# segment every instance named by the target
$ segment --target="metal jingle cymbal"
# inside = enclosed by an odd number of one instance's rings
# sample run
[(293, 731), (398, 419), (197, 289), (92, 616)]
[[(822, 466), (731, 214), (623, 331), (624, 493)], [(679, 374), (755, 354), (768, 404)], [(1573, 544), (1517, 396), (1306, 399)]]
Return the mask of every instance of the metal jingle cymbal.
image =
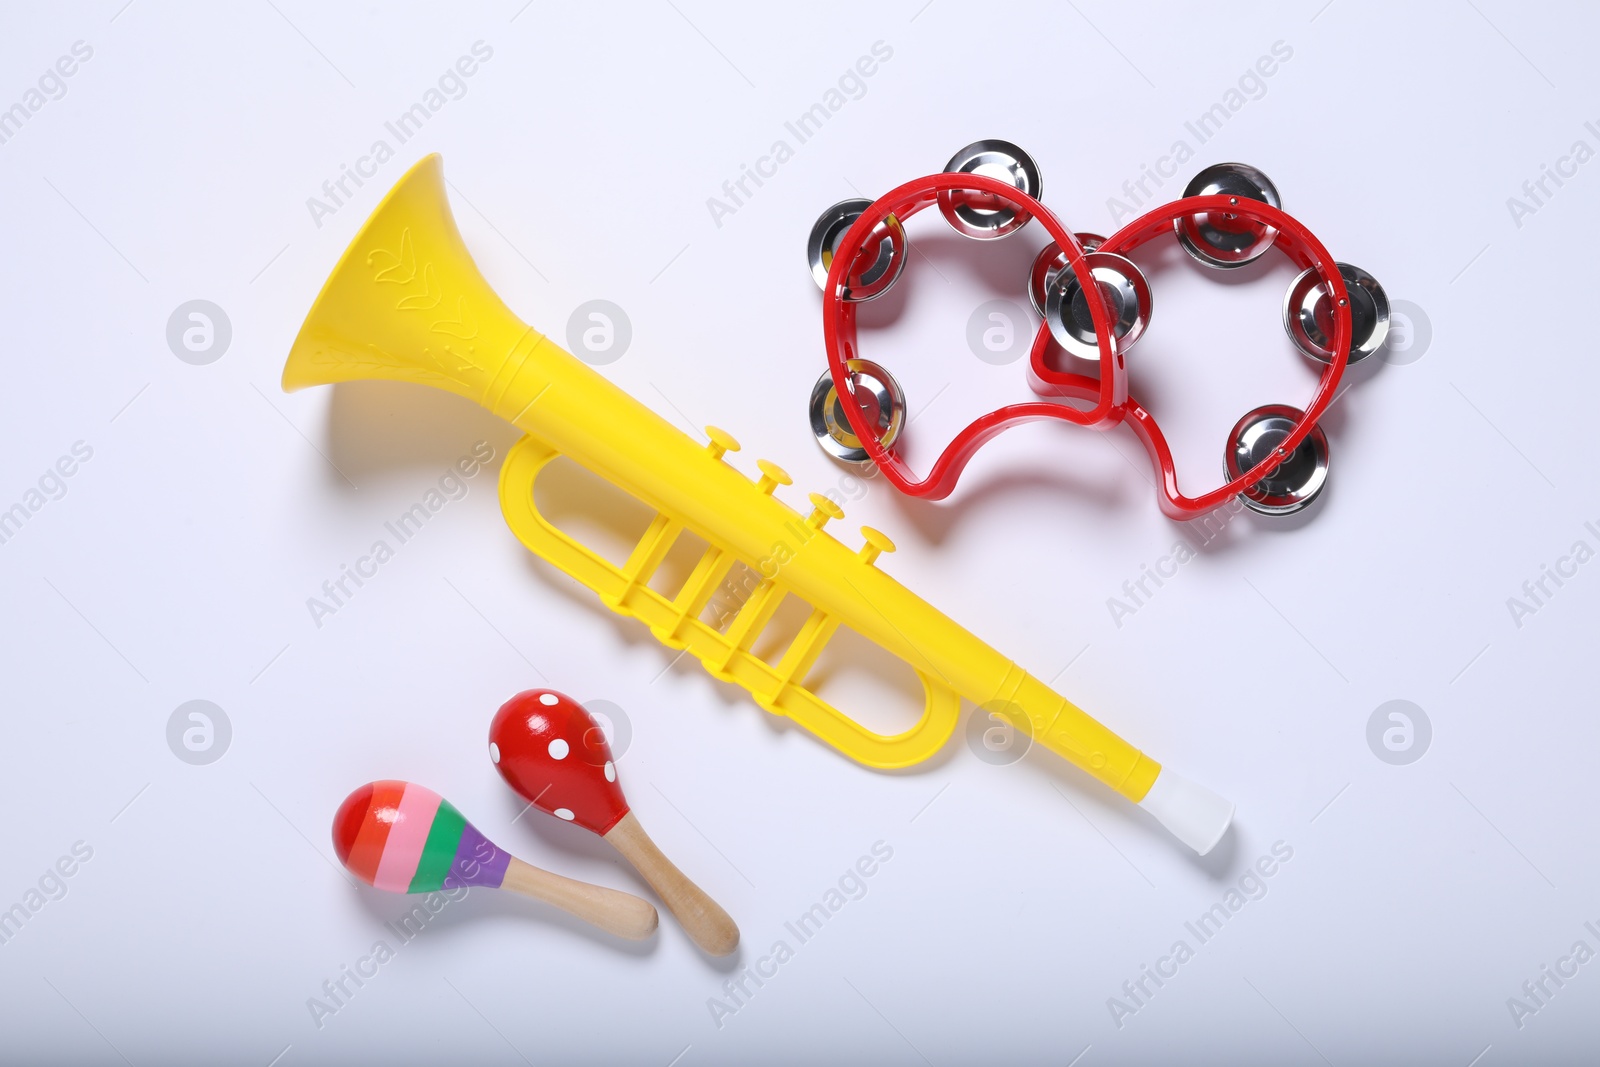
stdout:
[[(1297, 448), (1265, 476), (1239, 495), (1245, 506), (1263, 515), (1286, 516), (1302, 510), (1314, 501), (1326, 484), (1329, 454), (1327, 437), (1320, 426), (1315, 426)], [(1253, 410), (1240, 419), (1230, 434), (1225, 453), (1225, 468), (1230, 482), (1242, 476), (1263, 460), (1270, 458), (1305, 415), (1300, 410), (1286, 405), (1267, 405)]]
[[(1180, 244), (1196, 260), (1208, 266), (1220, 269), (1237, 268), (1254, 260), (1271, 247), (1278, 233), (1275, 229), (1242, 217), (1221, 213), (1203, 212), (1174, 220), (1174, 229)], [(1277, 188), (1261, 170), (1244, 163), (1221, 163), (1205, 168), (1185, 188), (1184, 197), (1221, 194), (1257, 200), (1279, 209), (1282, 205)]]
[[(998, 139), (985, 139), (966, 146), (953, 156), (944, 169), (947, 174), (976, 174), (1000, 180), (1037, 199), (1042, 194), (1042, 176), (1038, 165), (1028, 153), (1013, 143)], [(1031, 217), (987, 194), (945, 190), (938, 195), (940, 212), (957, 232), (974, 239), (991, 239), (1003, 237), (1021, 228)]]
[[(893, 447), (905, 424), (906, 402), (905, 395), (895, 378), (879, 365), (866, 359), (851, 359), (845, 364), (852, 374), (855, 398), (878, 433), (878, 439), (885, 448)], [(851, 427), (842, 405), (845, 401), (837, 393), (830, 373), (825, 371), (814, 386), (809, 402), (809, 415), (812, 432), (823, 449), (834, 458), (849, 462), (863, 462), (870, 457)]]
[[(1030, 268), (1028, 288), (1030, 300), (1034, 309), (1042, 318), (1044, 314), (1045, 296), (1060, 270), (1068, 264), (1067, 256), (1053, 240), (1041, 249)], [(1096, 251), (1104, 242), (1105, 238), (1096, 234), (1084, 232), (1075, 235), (1086, 252)]]
[[(862, 248), (848, 275), (842, 298), (854, 302), (870, 300), (888, 291), (903, 271), (907, 257), (907, 244), (903, 226), (892, 213), (878, 225)], [(807, 257), (810, 270), (819, 287), (825, 289), (836, 249), (847, 231), (873, 203), (865, 198), (853, 198), (836, 203), (822, 213), (812, 228), (807, 243)]]
[[(1124, 256), (1097, 251), (1086, 254), (1085, 262), (1099, 287), (1112, 316), (1111, 333), (1121, 351), (1125, 351), (1136, 342), (1148, 326), (1153, 308), (1151, 290), (1138, 266)], [(1068, 268), (1058, 272), (1046, 295), (1044, 318), (1056, 342), (1071, 355), (1088, 360), (1100, 360), (1100, 352), (1088, 301), (1076, 274)]]
[[(1297, 348), (1305, 355), (1324, 364), (1331, 363), (1334, 357), (1332, 347), (1334, 306), (1327, 288), (1313, 269), (1308, 268), (1295, 278), (1286, 293), (1283, 309), (1284, 327)], [(1341, 262), (1336, 264), (1349, 295), (1352, 332), (1348, 363), (1354, 365), (1382, 348), (1388, 335), (1390, 320), (1389, 300), (1383, 288), (1370, 274), (1358, 267)]]

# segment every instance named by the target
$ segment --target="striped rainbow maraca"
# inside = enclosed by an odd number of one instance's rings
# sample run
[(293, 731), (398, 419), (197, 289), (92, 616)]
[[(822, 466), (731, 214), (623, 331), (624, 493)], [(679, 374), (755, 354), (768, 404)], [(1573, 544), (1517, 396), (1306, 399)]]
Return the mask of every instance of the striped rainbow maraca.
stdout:
[(423, 893), (461, 886), (507, 889), (549, 903), (618, 936), (636, 940), (649, 936), (658, 926), (657, 910), (648, 902), (633, 895), (569, 879), (529, 865), (497, 847), (436, 792), (414, 783), (386, 780), (363, 785), (347, 797), (334, 817), (332, 837), (338, 858), (355, 876), (381, 890), (405, 893)]

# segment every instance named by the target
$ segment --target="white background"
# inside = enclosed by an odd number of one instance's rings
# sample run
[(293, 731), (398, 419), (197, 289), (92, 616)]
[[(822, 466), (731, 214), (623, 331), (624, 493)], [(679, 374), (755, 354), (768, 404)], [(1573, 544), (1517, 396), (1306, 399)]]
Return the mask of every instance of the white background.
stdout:
[[(0, 151), (6, 329), (0, 507), (17, 503), (78, 440), (94, 454), (0, 551), (3, 605), (0, 908), (20, 901), (79, 840), (94, 854), (0, 951), (4, 1059), (35, 1062), (923, 1063), (1567, 1063), (1595, 1045), (1600, 962), (1590, 962), (1519, 1028), (1506, 1002), (1600, 923), (1593, 648), (1600, 564), (1588, 563), (1518, 627), (1506, 602), (1600, 523), (1593, 467), (1593, 259), (1600, 163), (1589, 163), (1517, 224), (1506, 202), (1600, 123), (1588, 11), (1487, 0), (1427, 7), (1334, 0), (1173, 11), (1100, 2), (976, 9), (942, 0), (789, 9), (680, 0), (610, 8), (513, 0), (476, 6), (108, 3), (11, 7), (0, 43), (0, 107), (16, 103), (77, 40), (94, 54)], [(604, 373), (688, 432), (714, 422), (797, 478), (786, 499), (841, 486), (841, 471), (808, 439), (804, 401), (823, 365), (818, 297), (801, 255), (809, 224), (827, 204), (939, 170), (955, 148), (986, 135), (1018, 141), (1043, 165), (1046, 203), (1076, 230), (1114, 229), (1107, 200), (1183, 138), (1195, 151), (1160, 200), (1203, 164), (1241, 158), (1272, 175), (1290, 212), (1430, 320), (1432, 340), (1364, 373), (1328, 416), (1331, 486), (1307, 522), (1237, 519), (1119, 627), (1106, 601), (1193, 532), (1159, 515), (1146, 457), (1130, 433), (1031, 425), (991, 444), (943, 505), (903, 499), (879, 479), (849, 493), (847, 541), (864, 521), (899, 541), (885, 569), (1149, 752), (1238, 802), (1236, 829), (1212, 857), (1197, 860), (1141, 813), (1043, 751), (1007, 767), (981, 762), (961, 739), (913, 773), (874, 774), (778, 723), (527, 554), (502, 526), (489, 470), (319, 629), (305, 603), (480, 439), (503, 456), (515, 432), (465, 402), (413, 386), (361, 384), (282, 395), (280, 367), (315, 292), (380, 194), (425, 152), (442, 151), (465, 243), (512, 308), (558, 340), (579, 303), (601, 297), (626, 309), (633, 343)], [(430, 784), (509, 851), (559, 872), (649, 894), (604, 842), (521, 807), (484, 758), (488, 718), (516, 690), (544, 684), (622, 707), (633, 728), (621, 782), (657, 842), (738, 919), (745, 947), (731, 967), (700, 956), (668, 914), (653, 942), (625, 946), (522, 899), (483, 891), (449, 908), (319, 1028), (306, 1004), (413, 902), (352, 884), (335, 865), (327, 826), (346, 791), (381, 776)], [(1164, 241), (1143, 258), (1157, 294), (1154, 326), (1130, 357), (1135, 383), (1175, 442), (1186, 490), (1215, 486), (1225, 431), (1251, 405), (1307, 400), (1315, 377), (1279, 329), (1282, 257), (1229, 279), (1188, 265)], [(960, 241), (929, 213), (910, 226), (918, 256), (895, 293), (865, 314), (864, 348), (901, 376), (916, 416), (906, 447), (922, 467), (963, 422), (1026, 393), (1021, 362), (995, 367), (967, 350), (966, 319), (986, 299), (1021, 302), (1038, 226), (992, 246)], [(374, 179), (318, 227), (307, 202), (480, 39), (494, 55)], [(706, 205), (880, 40), (894, 53), (817, 135), (719, 226)], [(1279, 840), (1294, 858), (1120, 1028), (1107, 1001), (1158, 959)], [(191, 767), (167, 748), (167, 718), (192, 698), (224, 708), (233, 738), (220, 761)], [(226, 310), (232, 344), (209, 366), (179, 361), (164, 338), (174, 308), (200, 297)], [(1425, 757), (1393, 767), (1368, 748), (1368, 716), (1389, 699), (1415, 701), (1433, 725)], [(879, 840), (894, 856), (808, 944), (784, 931)], [(1207, 145), (1185, 129), (1281, 40), (1293, 53)], [(782, 938), (796, 955), (718, 1027), (707, 1001)]]

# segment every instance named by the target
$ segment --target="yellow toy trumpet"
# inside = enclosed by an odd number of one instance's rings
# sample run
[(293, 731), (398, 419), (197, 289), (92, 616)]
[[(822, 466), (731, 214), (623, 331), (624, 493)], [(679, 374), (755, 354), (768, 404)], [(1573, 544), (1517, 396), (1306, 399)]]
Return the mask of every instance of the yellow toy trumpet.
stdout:
[[(1176, 836), (1202, 855), (1218, 842), (1232, 819), (1233, 805), (1163, 767), (882, 572), (875, 561), (894, 544), (880, 532), (863, 527), (863, 547), (851, 550), (824, 528), (843, 511), (830, 499), (815, 493), (804, 517), (774, 495), (791, 478), (764, 459), (754, 482), (724, 461), (739, 446), (727, 432), (708, 426), (709, 445), (696, 442), (516, 317), (485, 282), (461, 240), (445, 195), (441, 159), (432, 154), (415, 165), (386, 196), (354, 239), (318, 296), (290, 352), (282, 377), (285, 390), (373, 377), (428, 384), (468, 397), (526, 432), (501, 468), (500, 497), (507, 523), (526, 547), (592, 590), (615, 612), (641, 619), (663, 644), (691, 652), (714, 677), (743, 686), (765, 710), (791, 719), (853, 759), (877, 768), (899, 768), (927, 759), (957, 727), (961, 697), (1002, 718), (1150, 812)], [(846, 625), (912, 666), (925, 688), (926, 704), (918, 723), (899, 735), (879, 735), (839, 711), (806, 687), (806, 675), (839, 625)], [(657, 515), (622, 567), (612, 564), (552, 525), (534, 507), (533, 484), (543, 467), (565, 455), (653, 508)], [(737, 562), (755, 566), (778, 557), (782, 565), (761, 568), (759, 583), (722, 630), (703, 621), (699, 615)], [(786, 595), (810, 605), (810, 616), (775, 666), (751, 651)], [(679, 535), (687, 529), (709, 545), (677, 594), (669, 599), (648, 585)]]

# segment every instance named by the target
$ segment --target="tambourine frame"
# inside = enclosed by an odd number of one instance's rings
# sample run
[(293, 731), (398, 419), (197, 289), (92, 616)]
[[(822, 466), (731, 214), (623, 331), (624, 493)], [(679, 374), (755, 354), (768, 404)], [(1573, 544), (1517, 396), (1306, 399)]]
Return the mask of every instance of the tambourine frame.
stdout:
[[(1158, 237), (1174, 235), (1173, 221), (1197, 213), (1216, 212), (1243, 216), (1278, 231), (1273, 244), (1298, 267), (1315, 271), (1334, 297), (1334, 359), (1325, 366), (1304, 415), (1274, 453), (1237, 478), (1198, 497), (1186, 497), (1180, 489), (1171, 450), (1153, 415), (1129, 395), (1124, 353), (1112, 343), (1109, 312), (1084, 260), (1085, 251), (1075, 235), (1038, 200), (1002, 181), (980, 175), (941, 173), (907, 182), (874, 201), (851, 226), (836, 250), (823, 297), (823, 329), (829, 369), (845, 415), (873, 463), (900, 492), (937, 501), (952, 492), (965, 465), (982, 445), (1011, 426), (1050, 418), (1104, 431), (1126, 421), (1143, 444), (1161, 478), (1157, 496), (1164, 515), (1184, 521), (1213, 511), (1266, 476), (1304, 440), (1332, 401), (1347, 363), (1352, 332), (1349, 295), (1333, 258), (1311, 232), (1291, 216), (1260, 201), (1223, 194), (1183, 198), (1150, 211), (1111, 235), (1098, 250), (1124, 255)], [(847, 272), (873, 229), (891, 213), (902, 222), (951, 192), (972, 192), (989, 204), (996, 198), (1038, 221), (1064, 253), (1085, 294), (1101, 355), (1099, 378), (1053, 370), (1045, 362), (1053, 342), (1047, 324), (1040, 323), (1029, 356), (1028, 385), (1040, 396), (1090, 401), (1093, 407), (1079, 408), (1047, 400), (1006, 405), (971, 422), (950, 441), (924, 478), (919, 479), (893, 448), (885, 449), (872, 432), (864, 409), (853, 400), (846, 360), (859, 357), (855, 304), (841, 298)]]

